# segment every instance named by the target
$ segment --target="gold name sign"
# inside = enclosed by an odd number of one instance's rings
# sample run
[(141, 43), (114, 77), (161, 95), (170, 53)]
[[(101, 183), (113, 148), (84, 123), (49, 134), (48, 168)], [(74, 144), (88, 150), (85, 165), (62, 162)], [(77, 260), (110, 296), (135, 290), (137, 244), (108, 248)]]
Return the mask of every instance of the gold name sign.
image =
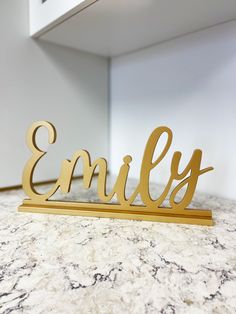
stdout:
[[(43, 127), (47, 128), (49, 136), (48, 141), (50, 145), (56, 142), (56, 129), (51, 123), (44, 121), (40, 121), (32, 124), (27, 134), (27, 144), (32, 153), (31, 157), (26, 164), (23, 173), (23, 188), (29, 199), (25, 199), (18, 211), (27, 212), (62, 214), (101, 217), (141, 220), (208, 225), (213, 225), (211, 210), (206, 210), (192, 209), (188, 208), (194, 194), (199, 176), (214, 169), (211, 167), (201, 169), (202, 151), (198, 149), (194, 151), (188, 164), (182, 172), (179, 171), (179, 165), (181, 158), (181, 152), (177, 151), (173, 154), (170, 167), (170, 174), (169, 179), (161, 195), (156, 199), (152, 199), (149, 189), (149, 183), (151, 171), (159, 165), (166, 155), (172, 143), (172, 131), (167, 127), (162, 126), (155, 129), (150, 136), (146, 145), (141, 166), (139, 183), (129, 198), (126, 197), (126, 186), (132, 157), (128, 155), (123, 158), (123, 163), (121, 166), (113, 188), (111, 192), (107, 193), (107, 160), (100, 158), (91, 163), (90, 154), (85, 150), (80, 150), (74, 153), (71, 160), (63, 160), (62, 163), (59, 177), (53, 187), (46, 194), (41, 194), (36, 191), (33, 182), (33, 174), (36, 166), (39, 161), (47, 152), (40, 150), (36, 143), (36, 134), (39, 128)], [(98, 196), (102, 203), (69, 202), (50, 200), (50, 197), (59, 189), (64, 193), (69, 193), (71, 187), (74, 170), (79, 160), (83, 160), (83, 183), (85, 188), (90, 188), (95, 171), (98, 170), (97, 189)], [(154, 159), (154, 153), (160, 138), (163, 134), (167, 135), (164, 147)], [(132, 205), (138, 195), (142, 198), (143, 205)], [(176, 196), (183, 188), (185, 189), (180, 201), (176, 202)], [(163, 203), (166, 199), (169, 194), (169, 207), (163, 207)], [(117, 199), (118, 204), (109, 203), (115, 196)], [(180, 182), (173, 187), (175, 181)]]

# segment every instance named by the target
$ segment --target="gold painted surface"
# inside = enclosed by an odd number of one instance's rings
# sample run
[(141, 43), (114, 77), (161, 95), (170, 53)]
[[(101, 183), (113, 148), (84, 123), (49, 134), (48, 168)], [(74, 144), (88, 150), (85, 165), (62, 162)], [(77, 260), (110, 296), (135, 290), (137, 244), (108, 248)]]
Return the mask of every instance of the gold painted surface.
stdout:
[[(51, 123), (44, 121), (40, 121), (32, 124), (27, 134), (27, 144), (33, 154), (26, 164), (23, 173), (23, 188), (30, 200), (25, 200), (18, 211), (91, 216), (100, 217), (108, 217), (124, 219), (132, 219), (195, 224), (208, 225), (212, 225), (212, 216), (210, 210), (187, 209), (193, 197), (197, 184), (199, 176), (214, 169), (211, 167), (201, 169), (202, 152), (198, 149), (194, 151), (189, 162), (183, 171), (179, 173), (179, 164), (182, 156), (181, 152), (176, 151), (173, 155), (170, 168), (170, 174), (169, 179), (162, 194), (155, 200), (150, 197), (149, 184), (151, 171), (159, 165), (166, 155), (172, 143), (172, 131), (167, 127), (162, 126), (155, 129), (149, 137), (144, 153), (141, 167), (139, 184), (128, 199), (126, 196), (126, 186), (132, 157), (128, 155), (123, 158), (123, 163), (121, 166), (113, 188), (111, 192), (107, 193), (107, 161), (101, 157), (92, 163), (89, 153), (85, 150), (80, 150), (74, 153), (71, 160), (63, 160), (59, 177), (49, 191), (43, 194), (38, 193), (34, 187), (33, 180), (33, 174), (38, 162), (47, 152), (40, 150), (36, 143), (36, 136), (37, 130), (41, 127), (47, 128), (49, 136), (49, 144), (55, 143), (56, 139), (56, 129)], [(51, 201), (50, 198), (58, 189), (65, 194), (70, 192), (73, 174), (76, 166), (80, 159), (83, 163), (83, 184), (86, 189), (90, 188), (96, 169), (98, 178), (97, 191), (99, 198), (103, 203), (77, 203), (57, 201)], [(168, 136), (164, 147), (154, 161), (153, 156), (160, 137), (164, 134)], [(133, 205), (134, 201), (139, 194), (144, 205), (142, 206)], [(176, 201), (177, 194), (185, 187), (184, 194), (180, 201)], [(168, 195), (170, 195), (168, 208), (162, 206)], [(117, 198), (118, 204), (108, 204), (115, 197)], [(172, 188), (174, 182), (180, 182)]]
[[(22, 184), (18, 184), (20, 185), (16, 185), (3, 187), (0, 188), (0, 192), (3, 192), (15, 190), (22, 189)], [(34, 182), (34, 186), (41, 186), (54, 183), (58, 180), (56, 179), (49, 179), (51, 180), (40, 181)], [(81, 175), (77, 176), (73, 176), (73, 180), (80, 179), (81, 179), (84, 177)], [(94, 176), (97, 176), (97, 173), (95, 173)]]

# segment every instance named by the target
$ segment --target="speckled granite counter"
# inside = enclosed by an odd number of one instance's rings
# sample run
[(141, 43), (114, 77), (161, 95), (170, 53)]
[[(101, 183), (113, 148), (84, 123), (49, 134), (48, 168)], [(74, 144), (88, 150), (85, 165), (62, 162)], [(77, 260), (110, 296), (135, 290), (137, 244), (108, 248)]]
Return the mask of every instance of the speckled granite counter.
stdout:
[[(213, 210), (215, 227), (208, 227), (94, 218), (18, 213), (17, 208), (24, 196), (22, 190), (0, 193), (0, 308), (0, 313), (81, 313), (123, 314), (128, 313), (160, 313), (164, 314), (181, 313), (236, 313), (236, 202), (198, 194), (193, 202), (196, 207), (209, 208)], [(83, 199), (94, 198), (94, 190), (83, 195)]]

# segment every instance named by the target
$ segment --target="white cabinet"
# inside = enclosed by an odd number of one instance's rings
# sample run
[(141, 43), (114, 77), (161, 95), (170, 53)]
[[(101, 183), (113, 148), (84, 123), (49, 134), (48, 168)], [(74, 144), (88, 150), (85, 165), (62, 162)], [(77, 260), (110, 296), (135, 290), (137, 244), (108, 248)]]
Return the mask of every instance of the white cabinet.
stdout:
[(31, 35), (47, 41), (104, 56), (111, 57), (131, 52), (168, 40), (218, 24), (231, 20), (236, 18), (236, 0), (177, 0), (173, 1), (167, 0), (82, 0), (47, 0), (42, 5), (42, 0), (30, 0), (30, 5)]
[(97, 0), (36, 0), (29, 0), (30, 18), (30, 32), (31, 36), (39, 36), (43, 33), (54, 27), (68, 18), (79, 12)]

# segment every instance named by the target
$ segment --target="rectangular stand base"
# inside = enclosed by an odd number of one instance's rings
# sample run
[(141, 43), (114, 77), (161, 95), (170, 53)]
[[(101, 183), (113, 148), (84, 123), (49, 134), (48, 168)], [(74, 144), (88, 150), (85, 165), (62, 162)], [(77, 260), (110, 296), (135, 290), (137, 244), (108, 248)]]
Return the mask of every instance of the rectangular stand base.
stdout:
[(118, 204), (84, 203), (53, 201), (48, 201), (38, 204), (34, 204), (29, 200), (25, 200), (22, 205), (18, 209), (19, 212), (25, 212), (36, 213), (51, 214), (72, 215), (110, 218), (151, 221), (158, 222), (165, 222), (183, 224), (189, 224), (213, 226), (212, 214), (210, 210), (205, 210), (187, 209), (180, 211), (175, 211), (169, 208), (160, 208), (151, 210), (143, 206), (131, 205), (126, 208), (123, 208)]

